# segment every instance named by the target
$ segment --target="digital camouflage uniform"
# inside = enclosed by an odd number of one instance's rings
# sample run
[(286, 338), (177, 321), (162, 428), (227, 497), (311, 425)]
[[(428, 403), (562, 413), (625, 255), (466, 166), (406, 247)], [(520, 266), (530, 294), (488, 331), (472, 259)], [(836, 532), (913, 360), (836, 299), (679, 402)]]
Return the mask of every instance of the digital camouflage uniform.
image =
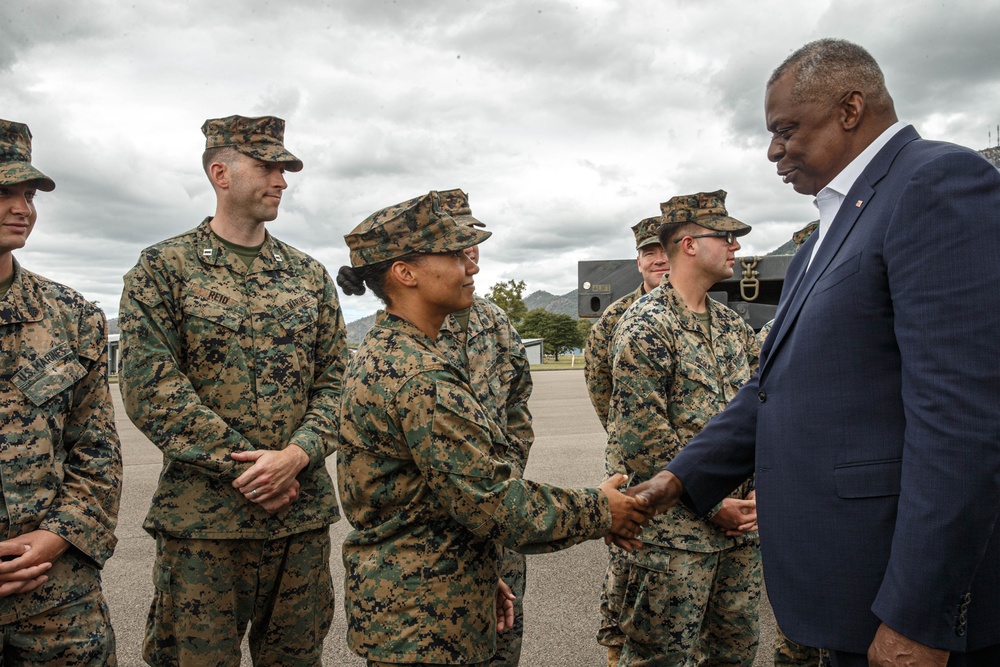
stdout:
[[(116, 664), (115, 639), (101, 585), (101, 569), (113, 553), (122, 481), (122, 459), (108, 383), (106, 321), (103, 312), (76, 291), (21, 268), (12, 256), (12, 283), (0, 299), (0, 404), (3, 416), (0, 433), (0, 542), (43, 529), (64, 538), (70, 545), (45, 574), (48, 580), (33, 590), (0, 597), (0, 663), (100, 667)], [(53, 191), (55, 183), (31, 165), (31, 134), (26, 125), (0, 119), (0, 187), (30, 182), (36, 190)]]
[[(503, 310), (491, 302), (477, 296), (472, 308), (449, 316), (442, 327), (437, 341), (449, 359), (466, 370), (481, 406), (496, 415), (495, 419), (507, 435), (507, 451), (493, 454), (513, 465), (512, 473), (519, 477), (525, 468), (533, 437), (530, 412), (527, 405), (532, 386), (527, 356), (520, 339)], [(501, 579), (508, 585), (514, 595), (514, 626), (497, 635), (497, 651), (488, 664), (498, 667), (515, 667), (519, 664), (524, 626), (523, 599), (526, 586), (526, 561), (522, 554), (505, 548), (500, 567)], [(476, 227), (487, 226), (472, 215), (466, 193), (459, 189), (440, 192), (444, 210), (458, 222)]]
[[(498, 457), (512, 444), (497, 418), (508, 420), (500, 404), (481, 406), (464, 368), (447, 359), (438, 343), (409, 322), (393, 314), (380, 313), (346, 372), (341, 419), (341, 444), (338, 454), (338, 485), (345, 513), (354, 528), (343, 545), (349, 647), (371, 663), (407, 663), (463, 665), (487, 662), (496, 650), (496, 600), (501, 549), (506, 546), (527, 553), (552, 551), (607, 534), (611, 525), (610, 502), (598, 489), (564, 489), (524, 480), (514, 465)], [(455, 220), (445, 209), (441, 193), (435, 191), (374, 213), (346, 236), (353, 267), (368, 267), (413, 253), (454, 253), (483, 241), (491, 234)]]
[[(446, 319), (437, 341), (447, 359), (465, 370), (480, 406), (489, 414), (506, 436), (506, 448), (502, 451), (495, 451), (490, 454), (510, 464), (512, 477), (522, 477), (533, 440), (532, 424), (528, 404), (532, 388), (528, 359), (520, 338), (502, 309), (486, 299), (477, 296), (471, 309), (462, 314), (453, 314)], [(519, 663), (524, 625), (523, 600), (526, 584), (526, 564), (524, 555), (504, 548), (500, 568), (500, 576), (516, 597), (514, 601), (514, 625), (497, 636), (497, 650), (488, 664), (507, 667), (513, 667)], [(468, 317), (466, 326), (461, 325), (463, 317)]]
[[(0, 343), (3, 383), (0, 393), (4, 419), (0, 428), (2, 496), (0, 521), (4, 540), (42, 528), (65, 538), (71, 545), (46, 574), (48, 581), (34, 591), (0, 598), (0, 625), (18, 640), (8, 641), (0, 655), (13, 662), (16, 647), (36, 657), (55, 647), (61, 652), (48, 660), (69, 660), (66, 664), (95, 665), (114, 664), (115, 643), (100, 585), (100, 570), (113, 552), (121, 489), (122, 461), (107, 378), (107, 342), (105, 314), (75, 291), (15, 265), (15, 283), (0, 302)], [(36, 641), (20, 645), (24, 634), (35, 635)], [(44, 633), (56, 629), (54, 638)]]
[[(609, 444), (619, 450), (633, 485), (648, 479), (664, 468), (688, 441), (733, 398), (755, 369), (759, 350), (754, 332), (736, 313), (708, 297), (711, 337), (706, 337), (701, 322), (666, 281), (634, 305), (619, 322), (613, 341), (614, 386), (609, 414)], [(753, 664), (758, 638), (758, 603), (761, 584), (760, 561), (756, 533), (727, 538), (723, 529), (678, 505), (652, 519), (642, 532), (644, 548), (626, 555), (628, 573), (620, 625), (627, 638), (621, 657), (621, 665)], [(751, 489), (747, 482), (732, 495), (743, 499)]]
[[(584, 372), (588, 394), (603, 427), (607, 430), (608, 412), (613, 384), (611, 350), (612, 337), (615, 327), (628, 308), (645, 293), (644, 285), (640, 284), (637, 289), (610, 304), (595, 324), (591, 327), (585, 347), (585, 365)], [(610, 475), (621, 471), (620, 462), (616, 464), (607, 460), (606, 473)]]
[[(611, 370), (611, 345), (614, 328), (621, 317), (631, 304), (646, 292), (644, 278), (641, 278), (639, 286), (635, 291), (617, 300), (608, 306), (600, 318), (591, 328), (585, 348), (585, 366), (584, 373), (589, 396), (602, 425), (607, 431), (607, 418), (613, 382)], [(662, 222), (662, 216), (655, 216), (642, 220), (631, 227), (636, 243), (636, 249), (641, 255), (643, 247), (660, 244), (657, 234)], [(607, 459), (606, 471), (609, 476), (621, 471), (620, 462)]]
[[(611, 343), (615, 326), (630, 306), (644, 294), (644, 285), (640, 285), (636, 290), (610, 304), (601, 317), (590, 330), (585, 350), (585, 378), (591, 401), (603, 425), (607, 430), (607, 416), (613, 383), (611, 368)], [(612, 544), (609, 548), (609, 560), (605, 583), (602, 587), (600, 595), (600, 606), (601, 624), (597, 634), (598, 643), (609, 648), (609, 664), (617, 664), (617, 658), (626, 639), (618, 624), (627, 575), (627, 566), (622, 550)], [(610, 476), (616, 473), (624, 473), (625, 468), (616, 448), (608, 446), (605, 453), (605, 475)]]
[(775, 667), (829, 667), (830, 663), (827, 651), (795, 643), (786, 637), (777, 625), (776, 630), (773, 657)]
[(562, 489), (516, 477), (512, 465), (491, 455), (508, 447), (505, 432), (479, 403), (464, 371), (443, 357), (436, 343), (407, 321), (381, 312), (348, 369), (341, 423), (341, 445), (338, 455), (338, 484), (345, 513), (354, 528), (344, 543), (349, 647), (359, 655), (377, 661), (463, 664), (487, 661), (495, 651), (495, 604), (500, 549), (503, 545), (527, 553), (552, 551), (607, 534), (611, 520), (607, 498), (596, 489)]
[[(252, 619), (251, 642), (256, 664), (318, 664), (323, 641), (333, 617), (333, 593), (329, 570), (329, 525), (339, 518), (334, 486), (324, 461), (336, 449), (341, 381), (346, 359), (345, 329), (333, 280), (318, 261), (268, 235), (250, 269), (211, 232), (208, 218), (199, 227), (143, 250), (137, 265), (126, 275), (120, 313), (122, 351), (121, 386), (126, 409), (133, 422), (164, 454), (164, 464), (144, 527), (158, 539), (154, 578), (156, 592), (146, 633), (145, 658), (152, 664), (211, 664), (208, 659), (239, 660), (239, 641), (253, 608), (268, 616)], [(298, 475), (299, 495), (286, 511), (273, 515), (245, 498), (231, 483), (251, 465), (232, 460), (231, 451), (280, 450), (291, 444), (301, 446), (311, 461)], [(197, 608), (172, 610), (173, 596), (185, 595), (205, 600)], [(243, 563), (252, 570), (258, 558), (261, 591), (236, 568)]]
[[(610, 304), (596, 324), (591, 329), (585, 349), (585, 378), (590, 398), (604, 429), (608, 431), (607, 418), (613, 383), (611, 350), (614, 328), (629, 307), (646, 292), (644, 279), (636, 290)], [(609, 561), (605, 584), (602, 588), (600, 598), (601, 625), (597, 634), (598, 643), (608, 648), (608, 665), (617, 665), (625, 638), (618, 624), (627, 576), (627, 564), (621, 549), (611, 544), (609, 548)], [(641, 257), (642, 248), (654, 244), (659, 245), (658, 231), (662, 223), (662, 215), (644, 219), (631, 228), (636, 241), (636, 248)], [(614, 447), (605, 447), (605, 474), (609, 476), (624, 472), (624, 465)]]

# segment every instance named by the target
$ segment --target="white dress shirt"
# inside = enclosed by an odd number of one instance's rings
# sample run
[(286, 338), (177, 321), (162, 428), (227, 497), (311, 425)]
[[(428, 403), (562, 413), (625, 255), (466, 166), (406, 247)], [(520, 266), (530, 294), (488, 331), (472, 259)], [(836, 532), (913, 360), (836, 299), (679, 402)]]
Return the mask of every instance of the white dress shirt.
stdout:
[(885, 130), (855, 158), (826, 186), (818, 192), (813, 202), (819, 211), (819, 224), (816, 233), (817, 239), (810, 260), (810, 264), (815, 257), (816, 253), (839, 210), (847, 194), (857, 179), (875, 156), (888, 142), (894, 135), (908, 125), (902, 121), (898, 121)]

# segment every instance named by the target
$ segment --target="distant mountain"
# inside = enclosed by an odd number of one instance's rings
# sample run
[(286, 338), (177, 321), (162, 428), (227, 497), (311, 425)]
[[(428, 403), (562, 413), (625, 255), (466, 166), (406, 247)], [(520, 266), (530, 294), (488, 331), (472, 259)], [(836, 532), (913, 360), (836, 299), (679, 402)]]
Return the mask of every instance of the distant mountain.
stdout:
[(980, 153), (989, 160), (992, 164), (1000, 169), (1000, 146), (997, 146), (983, 149)]
[(575, 289), (563, 295), (554, 295), (542, 290), (536, 291), (524, 299), (525, 305), (529, 311), (540, 308), (556, 314), (567, 314), (578, 320), (578, 293)]
[(363, 339), (365, 335), (374, 324), (376, 316), (375, 313), (346, 324), (347, 332), (347, 340), (349, 345), (358, 345)]
[(796, 247), (794, 241), (790, 239), (771, 252), (767, 253), (769, 255), (790, 255), (795, 253)]

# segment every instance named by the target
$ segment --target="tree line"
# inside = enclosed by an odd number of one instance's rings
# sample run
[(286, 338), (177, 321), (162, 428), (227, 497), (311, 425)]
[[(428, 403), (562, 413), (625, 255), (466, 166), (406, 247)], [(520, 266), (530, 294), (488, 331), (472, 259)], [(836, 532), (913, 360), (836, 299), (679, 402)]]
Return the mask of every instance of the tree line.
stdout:
[(558, 361), (559, 355), (573, 350), (582, 348), (593, 322), (585, 319), (577, 320), (569, 315), (550, 312), (541, 308), (528, 310), (523, 300), (526, 285), (524, 281), (509, 280), (492, 285), (486, 297), (504, 311), (522, 339), (529, 338), (544, 338), (544, 352)]

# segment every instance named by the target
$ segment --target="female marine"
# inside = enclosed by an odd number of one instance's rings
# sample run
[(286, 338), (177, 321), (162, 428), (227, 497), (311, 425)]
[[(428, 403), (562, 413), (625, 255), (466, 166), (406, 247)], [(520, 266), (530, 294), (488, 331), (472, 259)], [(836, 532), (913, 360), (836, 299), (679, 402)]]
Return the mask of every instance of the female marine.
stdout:
[(346, 236), (352, 267), (342, 267), (337, 281), (348, 294), (361, 294), (367, 287), (386, 304), (348, 368), (344, 384), (337, 478), (343, 510), (354, 529), (343, 544), (349, 647), (374, 666), (384, 663), (470, 665), (487, 662), (495, 649), (496, 629), (507, 621), (497, 618), (498, 560), (501, 544), (525, 552), (553, 551), (615, 532), (635, 536), (645, 517), (634, 501), (615, 490), (624, 477), (614, 477), (597, 488), (566, 489), (515, 478), (497, 455), (505, 449), (505, 434), (475, 400), (464, 371), (444, 358), (434, 343), (446, 315), (472, 306), (476, 265), (461, 250), (484, 241), (491, 233), (459, 223), (444, 211), (438, 191), (375, 212)]

